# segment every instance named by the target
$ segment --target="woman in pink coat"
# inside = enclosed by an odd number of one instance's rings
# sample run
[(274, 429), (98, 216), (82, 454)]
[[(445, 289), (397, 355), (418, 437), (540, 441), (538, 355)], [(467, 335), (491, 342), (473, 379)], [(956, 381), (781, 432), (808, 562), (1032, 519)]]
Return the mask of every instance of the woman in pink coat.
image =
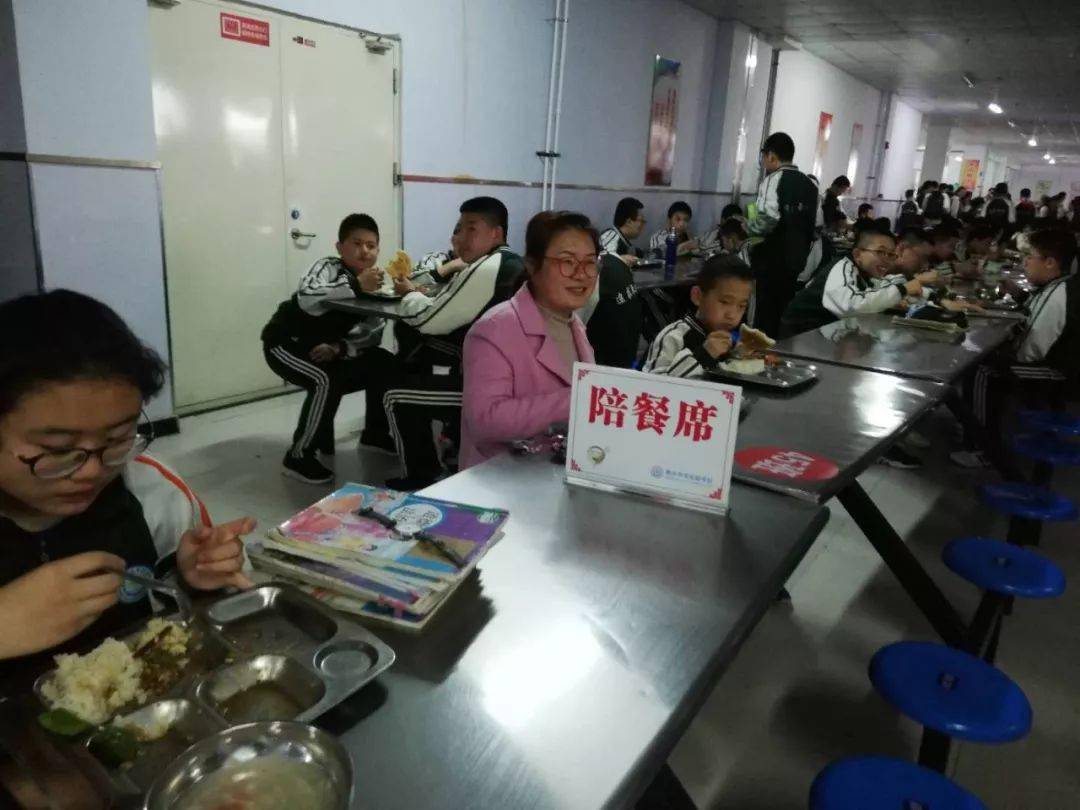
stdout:
[(593, 362), (593, 351), (587, 339), (585, 327), (574, 313), (587, 303), (598, 278), (599, 236), (585, 215), (562, 211), (534, 215), (527, 228), (525, 262), (529, 280), (511, 299), (491, 309), (473, 325), (465, 340), (463, 359), (464, 380), (460, 468), (472, 466), (508, 449), (509, 442), (543, 433), (552, 423), (568, 421), (573, 362)]

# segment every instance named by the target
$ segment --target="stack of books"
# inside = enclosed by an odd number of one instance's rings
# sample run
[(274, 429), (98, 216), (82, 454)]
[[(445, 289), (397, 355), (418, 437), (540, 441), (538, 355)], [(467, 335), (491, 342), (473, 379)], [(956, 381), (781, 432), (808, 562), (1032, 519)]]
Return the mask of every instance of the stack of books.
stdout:
[(247, 543), (247, 552), (255, 568), (289, 581), (334, 608), (410, 630), (420, 631), (499, 538), (509, 514), (504, 510), (486, 508), (350, 483), (268, 532), (266, 539)]

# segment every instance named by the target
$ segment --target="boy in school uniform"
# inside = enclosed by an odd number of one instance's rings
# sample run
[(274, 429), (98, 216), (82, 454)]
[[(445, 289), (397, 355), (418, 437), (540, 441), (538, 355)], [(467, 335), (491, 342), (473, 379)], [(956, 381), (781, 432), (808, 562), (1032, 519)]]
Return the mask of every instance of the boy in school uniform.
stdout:
[(734, 346), (732, 331), (739, 328), (747, 312), (754, 285), (753, 273), (748, 265), (738, 257), (724, 254), (713, 257), (704, 264), (689, 294), (696, 311), (665, 327), (652, 342), (642, 371), (679, 377), (700, 377), (729, 357)]
[(526, 277), (522, 259), (507, 248), (508, 212), (503, 202), (491, 197), (478, 197), (466, 201), (459, 207), (459, 233), (460, 257), (467, 266), (446, 280), (432, 296), (422, 292), (408, 279), (395, 279), (394, 290), (403, 297), (401, 307), (407, 314), (398, 324), (399, 353), (394, 365), (372, 391), (381, 393), (382, 410), (389, 428), (389, 437), (372, 437), (366, 444), (398, 454), (404, 474), (387, 480), (387, 487), (403, 490), (415, 490), (433, 483), (443, 472), (432, 434), (432, 421), (440, 420), (449, 438), (456, 437), (460, 423), (462, 385), (461, 354), (464, 337), (471, 325), (491, 307), (511, 298)]
[(676, 201), (670, 205), (667, 214), (667, 226), (657, 231), (650, 237), (649, 248), (654, 255), (663, 256), (666, 249), (666, 241), (668, 233), (671, 228), (675, 229), (679, 242), (677, 251), (678, 255), (683, 255), (692, 251), (697, 247), (697, 242), (692, 236), (689, 229), (692, 216), (692, 209), (685, 201)]
[[(365, 214), (350, 214), (340, 222), (336, 255), (317, 260), (304, 275), (295, 294), (280, 305), (261, 333), (265, 360), (271, 369), (286, 381), (307, 391), (290, 447), (283, 460), (283, 475), (311, 484), (324, 484), (332, 481), (335, 473), (318, 459), (317, 454), (334, 455), (333, 421), (343, 395), (364, 389), (387, 368), (392, 356), (378, 347), (383, 327), (383, 319), (340, 312), (327, 306), (328, 301), (353, 299), (360, 292), (374, 292), (383, 285), (383, 272), (376, 266), (379, 250), (379, 232), (375, 219)], [(376, 429), (379, 408), (372, 411), (370, 395), (365, 431)]]
[(823, 227), (828, 231), (832, 232), (842, 229), (848, 225), (847, 215), (842, 210), (839, 198), (849, 192), (851, 188), (851, 182), (846, 176), (842, 175), (837, 177), (825, 192), (821, 207), (823, 218)]
[(631, 368), (637, 358), (642, 329), (643, 304), (634, 283), (632, 270), (619, 255), (603, 252), (600, 256), (599, 278), (590, 301), (578, 314), (586, 327), (588, 339), (594, 350), (595, 362), (601, 365), (623, 368)]
[[(1057, 230), (1044, 230), (1030, 235), (1030, 253), (1025, 260), (1024, 271), (1035, 292), (1027, 296), (1014, 284), (1009, 291), (1024, 304), (1026, 312), (1023, 328), (1012, 347), (993, 362), (980, 365), (965, 387), (965, 395), (979, 423), (993, 435), (1000, 435), (1006, 400), (1011, 391), (1022, 389), (1029, 391), (1040, 383), (1060, 383), (1075, 384), (1080, 374), (1080, 276), (1069, 272), (1077, 250), (1072, 234)], [(973, 468), (990, 466), (983, 453), (974, 450), (969, 438), (968, 448), (950, 454), (951, 460), (959, 466)]]
[(910, 280), (894, 273), (894, 263), (897, 257), (895, 239), (890, 232), (868, 228), (859, 232), (855, 246), (850, 256), (841, 258), (828, 269), (817, 273), (808, 285), (799, 292), (784, 313), (779, 336), (787, 337), (817, 328), (846, 316), (881, 312), (899, 306), (906, 297), (923, 295), (923, 284), (936, 282), (935, 273), (919, 274)]
[(1020, 229), (1034, 224), (1037, 212), (1036, 207), (1031, 198), (1031, 192), (1030, 188), (1024, 188), (1020, 190), (1019, 200), (1014, 211), (1015, 221)]
[(429, 284), (438, 284), (443, 282), (466, 266), (459, 256), (460, 248), (458, 244), (460, 228), (455, 226), (451, 239), (450, 249), (445, 251), (434, 251), (426, 254), (416, 263), (409, 277), (417, 287)]
[(614, 226), (602, 232), (600, 236), (601, 251), (618, 256), (630, 267), (636, 265), (642, 256), (642, 252), (632, 244), (641, 234), (646, 224), (643, 202), (635, 198), (627, 197), (620, 200), (616, 207), (613, 220)]
[[(204, 505), (172, 470), (145, 453), (152, 435), (137, 429), (146, 402), (162, 390), (166, 368), (154, 351), (142, 344), (113, 310), (92, 298), (65, 289), (10, 300), (0, 307), (0, 496), (0, 681), (25, 683), (51, 664), (53, 654), (81, 651), (153, 613), (147, 591), (121, 579), (124, 571), (158, 577), (174, 573), (182, 588), (199, 591), (251, 586), (242, 572), (244, 561), (241, 537), (255, 528), (249, 517), (213, 527)], [(42, 325), (48, 325), (48, 340), (42, 340)]]

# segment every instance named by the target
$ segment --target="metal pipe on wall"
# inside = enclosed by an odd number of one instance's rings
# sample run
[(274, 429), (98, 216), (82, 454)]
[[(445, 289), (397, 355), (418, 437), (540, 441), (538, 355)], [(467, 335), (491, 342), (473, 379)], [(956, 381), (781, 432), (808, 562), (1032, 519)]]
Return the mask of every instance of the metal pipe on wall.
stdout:
[(752, 33), (748, 41), (745, 61), (744, 88), (740, 109), (740, 122), (737, 137), (734, 174), (731, 194), (732, 200), (737, 200), (741, 193), (742, 177), (746, 158), (747, 138), (747, 110), (750, 91), (753, 85), (753, 80), (757, 64), (758, 37)]
[(553, 30), (546, 119), (545, 137), (543, 151), (540, 156), (543, 166), (542, 199), (542, 209), (546, 209), (547, 205), (550, 182), (550, 159), (553, 122), (553, 115), (557, 77), (559, 31), (558, 22), (561, 10), (562, 0), (554, 0), (554, 10), (552, 20)]
[(872, 174), (868, 175), (865, 196), (872, 199), (876, 197), (880, 189), (880, 180), (884, 165), (885, 153), (887, 146), (888, 129), (890, 122), (894, 94), (883, 92), (881, 96), (875, 129), (875, 134), (870, 165)]
[(568, 18), (570, 0), (563, 0), (562, 14), (561, 19), (556, 21), (556, 25), (560, 27), (561, 32), (557, 90), (555, 99), (553, 133), (550, 162), (551, 166), (548, 203), (545, 209), (554, 208), (555, 198), (557, 167), (559, 157), (558, 146), (564, 73), (565, 67)]
[[(761, 139), (761, 145), (770, 134), (771, 122), (778, 72), (780, 49), (773, 46), (770, 64), (770, 69), (765, 106)], [(764, 176), (764, 170), (762, 166), (759, 170), (758, 181), (759, 186)]]

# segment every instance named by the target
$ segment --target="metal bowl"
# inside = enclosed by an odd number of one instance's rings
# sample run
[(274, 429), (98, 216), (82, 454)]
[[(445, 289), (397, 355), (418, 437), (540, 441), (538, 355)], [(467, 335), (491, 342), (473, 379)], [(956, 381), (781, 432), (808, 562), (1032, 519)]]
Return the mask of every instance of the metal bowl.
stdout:
[(352, 765), (348, 753), (332, 735), (313, 726), (292, 722), (260, 722), (232, 727), (193, 745), (166, 767), (147, 793), (143, 810), (181, 810), (199, 783), (221, 772), (249, 768), (254, 761), (267, 758), (284, 759), (299, 768), (314, 769), (313, 777), (319, 784), (329, 788), (327, 803), (311, 810), (348, 810), (352, 795)]

